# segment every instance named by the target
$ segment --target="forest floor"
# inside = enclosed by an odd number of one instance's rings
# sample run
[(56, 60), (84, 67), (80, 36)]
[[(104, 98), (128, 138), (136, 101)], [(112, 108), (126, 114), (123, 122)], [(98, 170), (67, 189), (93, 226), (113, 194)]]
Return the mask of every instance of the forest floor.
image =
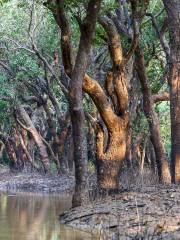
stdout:
[(60, 216), (60, 221), (63, 223), (82, 230), (87, 231), (99, 236), (98, 239), (105, 240), (109, 239), (118, 240), (130, 239), (137, 240), (152, 240), (157, 239), (180, 240), (180, 186), (172, 185), (168, 186), (160, 185), (154, 186), (147, 186), (134, 190), (123, 192), (117, 195), (100, 198), (88, 205), (76, 208)]
[[(97, 239), (104, 240), (153, 240), (155, 239), (180, 240), (180, 185), (166, 185), (158, 184), (158, 177), (150, 170), (145, 168), (142, 172), (137, 169), (132, 169), (132, 171), (126, 171), (120, 175), (120, 184), (121, 188), (119, 194), (108, 196), (103, 196), (97, 192), (95, 194), (95, 200), (93, 200), (94, 196), (94, 193), (90, 191), (90, 204), (80, 207), (72, 209), (60, 216), (60, 221), (63, 223), (82, 230), (87, 231), (99, 236)], [(95, 185), (92, 183), (92, 190), (94, 190)]]

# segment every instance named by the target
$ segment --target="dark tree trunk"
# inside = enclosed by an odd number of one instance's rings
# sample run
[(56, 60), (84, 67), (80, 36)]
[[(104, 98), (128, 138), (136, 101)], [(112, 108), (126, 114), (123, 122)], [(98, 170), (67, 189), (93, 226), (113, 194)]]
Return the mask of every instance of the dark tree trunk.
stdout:
[(26, 154), (25, 153), (22, 147), (20, 139), (19, 134), (17, 127), (17, 125), (13, 130), (12, 137), (13, 135), (14, 148), (16, 153), (18, 166), (19, 167), (19, 171), (23, 170), (25, 165), (25, 163), (27, 160)]
[(145, 115), (149, 124), (149, 128), (151, 136), (151, 140), (155, 151), (156, 156), (156, 160), (158, 171), (159, 180), (166, 183), (169, 183), (171, 178), (170, 177), (170, 173), (167, 159), (164, 146), (161, 139), (160, 132), (160, 127), (158, 118), (156, 113), (153, 108), (153, 103), (151, 93), (146, 73), (145, 68), (144, 56), (140, 48), (140, 46), (138, 46), (136, 52), (136, 67), (138, 75), (141, 85), (143, 97), (143, 106)]
[(96, 152), (95, 145), (95, 136), (94, 129), (90, 122), (88, 122), (88, 130), (87, 135), (88, 151), (88, 161), (90, 161), (94, 163), (95, 163), (95, 150)]
[(68, 167), (71, 174), (74, 170), (74, 147), (72, 135), (70, 134), (68, 141), (68, 150), (66, 150), (67, 152), (66, 157), (67, 155)]
[(169, 81), (170, 87), (170, 103), (171, 125), (171, 155), (172, 175), (172, 179), (173, 183), (180, 183), (180, 0), (164, 0), (164, 5), (168, 15), (168, 20), (170, 36), (170, 59), (169, 63), (170, 69)]
[(69, 89), (69, 102), (72, 125), (73, 136), (74, 150), (75, 174), (76, 179), (76, 183), (75, 192), (73, 200), (73, 206), (81, 205), (85, 197), (87, 189), (87, 152), (85, 144), (85, 138), (84, 125), (85, 119), (83, 109), (82, 83), (86, 71), (88, 60), (88, 56), (90, 52), (91, 43), (95, 29), (97, 18), (98, 13), (100, 9), (100, 4), (101, 0), (90, 0), (87, 8), (87, 12), (86, 16), (80, 26), (81, 34), (78, 53), (75, 61), (75, 65), (73, 69), (72, 50), (71, 43), (70, 36), (71, 38), (69, 22), (66, 15), (63, 0), (57, 0), (54, 7), (51, 6), (51, 1), (47, 1), (46, 6), (52, 11), (57, 22), (61, 30), (61, 39), (62, 59), (66, 74), (71, 78), (71, 81)]
[(13, 141), (9, 138), (11, 137), (6, 136), (1, 133), (0, 134), (0, 138), (3, 143), (4, 143), (6, 151), (10, 161), (10, 168), (12, 171), (16, 170), (17, 172), (18, 168), (18, 162), (16, 154), (16, 152), (13, 145), (14, 145)]
[(57, 160), (55, 162), (58, 172), (60, 172), (60, 164), (58, 158), (58, 137), (56, 132), (56, 128), (54, 122), (52, 118), (52, 115), (49, 109), (47, 102), (46, 101), (43, 105), (44, 110), (46, 114), (47, 121), (51, 137), (53, 141), (53, 150), (56, 157), (55, 159)]
[(87, 10), (87, 14), (84, 21), (81, 26), (81, 36), (79, 45), (79, 49), (77, 55), (74, 68), (72, 72), (72, 80), (71, 80), (69, 97), (70, 103), (70, 108), (72, 124), (73, 135), (74, 147), (75, 174), (76, 180), (75, 193), (73, 199), (73, 206), (77, 206), (82, 204), (85, 198), (87, 198), (86, 194), (87, 190), (87, 149), (85, 141), (85, 133), (84, 128), (85, 118), (83, 109), (83, 105), (82, 86), (88, 62), (88, 59), (92, 40), (95, 29), (97, 18), (100, 8), (100, 0), (90, 0), (88, 6)]
[(129, 129), (129, 133), (126, 135), (128, 135), (127, 137), (127, 141), (126, 146), (127, 144), (126, 151), (126, 164), (128, 169), (132, 167), (132, 131), (133, 130)]

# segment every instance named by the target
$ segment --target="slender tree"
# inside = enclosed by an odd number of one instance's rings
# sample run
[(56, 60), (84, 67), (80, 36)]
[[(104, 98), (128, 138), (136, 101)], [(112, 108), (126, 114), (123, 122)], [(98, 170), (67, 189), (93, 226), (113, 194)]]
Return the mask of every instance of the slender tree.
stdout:
[(168, 22), (170, 37), (170, 52), (169, 67), (170, 71), (169, 75), (170, 93), (170, 103), (171, 125), (171, 153), (172, 173), (172, 181), (178, 183), (180, 182), (180, 42), (180, 23), (179, 25), (180, 19), (180, 0), (173, 0), (169, 1), (167, 0), (163, 0), (165, 8), (167, 12), (168, 18)]
[(156, 157), (156, 160), (158, 171), (159, 180), (165, 183), (170, 183), (171, 179), (170, 174), (168, 162), (164, 146), (161, 138), (160, 131), (160, 126), (158, 118), (153, 106), (153, 100), (145, 68), (145, 62), (143, 53), (139, 46), (138, 45), (136, 52), (136, 67), (141, 86), (143, 97), (143, 107), (149, 126), (150, 136), (154, 149)]

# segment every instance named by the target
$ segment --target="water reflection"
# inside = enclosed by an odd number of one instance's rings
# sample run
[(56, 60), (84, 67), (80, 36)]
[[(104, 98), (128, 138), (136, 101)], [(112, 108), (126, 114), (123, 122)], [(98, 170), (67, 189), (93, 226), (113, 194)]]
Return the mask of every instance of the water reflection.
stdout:
[(23, 193), (17, 193), (13, 194), (0, 192), (0, 240), (89, 240), (95, 238), (89, 235), (89, 234), (78, 231), (72, 229), (59, 224), (58, 219), (59, 214), (60, 214), (70, 207), (71, 203), (71, 197), (66, 197), (52, 196), (31, 194)]

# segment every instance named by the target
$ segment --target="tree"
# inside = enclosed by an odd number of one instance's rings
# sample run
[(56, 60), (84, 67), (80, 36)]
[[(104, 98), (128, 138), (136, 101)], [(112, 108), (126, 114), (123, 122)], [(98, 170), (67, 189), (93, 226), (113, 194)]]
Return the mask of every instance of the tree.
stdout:
[(179, 24), (180, 18), (180, 2), (177, 0), (167, 1), (169, 0), (163, 0), (165, 8), (167, 12), (168, 18), (168, 22), (170, 37), (170, 52), (169, 67), (170, 71), (169, 75), (170, 93), (170, 102), (171, 124), (171, 154), (172, 174), (172, 181), (178, 183), (180, 182), (180, 49), (179, 44), (180, 28)]
[[(70, 36), (69, 23), (65, 12), (64, 5), (65, 5), (63, 1), (59, 0), (54, 3), (54, 7), (50, 6), (50, 7), (61, 30), (61, 43), (62, 57), (65, 70), (67, 75), (71, 78), (70, 82), (68, 100), (69, 98), (69, 104), (71, 116), (72, 126), (73, 131), (74, 151), (75, 173), (76, 182), (74, 198), (73, 199), (73, 206), (81, 205), (87, 196), (87, 154), (86, 147), (84, 143), (85, 139), (84, 126), (85, 119), (83, 109), (82, 83), (86, 70), (88, 63), (88, 56), (90, 51), (92, 40), (95, 30), (96, 23), (100, 7), (101, 0), (90, 0), (88, 4), (86, 12), (86, 16), (80, 24), (80, 29), (81, 33), (79, 45), (77, 54), (74, 66), (72, 66), (72, 53), (70, 40)], [(45, 4), (48, 5), (53, 3), (51, 1)]]
[(146, 76), (145, 63), (144, 56), (141, 49), (140, 50), (140, 46), (138, 46), (136, 52), (136, 65), (137, 69), (138, 77), (140, 81), (143, 95), (143, 106), (144, 112), (147, 118), (147, 120), (149, 124), (150, 136), (154, 149), (155, 152), (158, 171), (159, 180), (162, 182), (166, 183), (170, 183), (171, 179), (168, 162), (166, 155), (165, 149), (161, 139), (160, 132), (160, 127), (158, 118), (156, 112), (154, 111), (153, 104), (154, 104), (153, 99), (149, 85), (147, 75)]
[[(101, 1), (49, 0), (42, 5), (42, 1), (34, 1), (29, 2), (23, 0), (4, 3), (0, 9), (1, 16), (0, 43), (0, 85), (0, 111), (1, 137), (10, 160), (19, 171), (26, 167), (32, 166), (40, 172), (45, 167), (47, 172), (68, 173), (68, 157), (69, 153), (75, 157), (75, 173), (76, 181), (75, 194), (73, 200), (74, 206), (82, 204), (88, 195), (88, 168), (87, 147), (89, 156), (97, 156), (93, 163), (97, 169), (97, 176), (99, 188), (111, 192), (118, 189), (120, 181), (119, 176), (122, 171), (133, 172), (134, 167), (141, 171), (143, 164), (157, 173), (161, 182), (169, 182), (170, 177), (166, 152), (169, 153), (170, 120), (168, 116), (169, 106), (166, 102), (169, 98), (167, 79), (168, 67), (171, 62), (167, 31), (167, 17), (161, 1), (149, 0), (114, 1), (104, 0), (100, 6)], [(8, 97), (12, 99), (11, 104), (2, 100)], [(87, 134), (91, 142), (89, 147), (86, 141)], [(72, 147), (72, 137), (74, 142)]]

